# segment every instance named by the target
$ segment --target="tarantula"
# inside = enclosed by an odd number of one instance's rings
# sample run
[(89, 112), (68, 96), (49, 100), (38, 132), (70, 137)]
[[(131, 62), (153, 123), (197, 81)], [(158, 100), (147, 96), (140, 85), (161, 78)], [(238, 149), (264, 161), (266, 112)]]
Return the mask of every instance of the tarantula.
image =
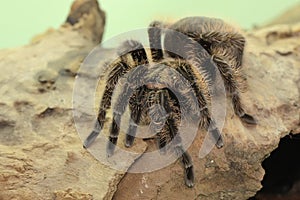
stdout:
[[(210, 134), (215, 138), (217, 147), (220, 148), (224, 145), (221, 134), (212, 118), (208, 107), (209, 101), (209, 92), (207, 91), (207, 85), (213, 82), (215, 75), (213, 68), (214, 62), (221, 75), (227, 92), (231, 98), (235, 114), (240, 118), (242, 122), (249, 124), (256, 124), (256, 120), (250, 115), (245, 112), (241, 103), (239, 85), (237, 81), (240, 75), (237, 73), (241, 67), (245, 41), (244, 37), (233, 28), (219, 19), (208, 18), (204, 17), (191, 17), (182, 19), (175, 23), (170, 25), (155, 21), (151, 23), (148, 29), (151, 56), (154, 67), (150, 67), (148, 58), (144, 47), (140, 42), (132, 40), (124, 42), (117, 61), (110, 64), (111, 68), (101, 102), (95, 127), (85, 141), (83, 146), (86, 148), (93, 142), (103, 128), (107, 110), (111, 108), (113, 91), (119, 79), (130, 71), (136, 69), (128, 76), (120, 94), (114, 107), (113, 116), (107, 148), (107, 155), (110, 156), (113, 154), (120, 130), (118, 125), (128, 103), (131, 117), (125, 141), (125, 147), (131, 147), (134, 141), (137, 126), (145, 121), (149, 123), (149, 115), (152, 121), (154, 119), (165, 118), (163, 122), (156, 120), (157, 123), (161, 122), (162, 128), (156, 131), (156, 137), (159, 149), (163, 149), (171, 140), (174, 145), (175, 152), (179, 154), (184, 167), (185, 183), (188, 187), (193, 187), (194, 183), (194, 176), (192, 160), (188, 153), (183, 149), (180, 137), (176, 137), (178, 134), (178, 128), (182, 119), (179, 102), (173, 91), (168, 87), (180, 88), (165, 76), (173, 77), (173, 71), (175, 71), (185, 78), (189, 83), (192, 91), (180, 91), (183, 96), (189, 97), (189, 92), (193, 92), (197, 99), (200, 121), (199, 128), (209, 129)], [(155, 77), (162, 74), (164, 70), (161, 65), (167, 66), (174, 70), (168, 71), (169, 75), (164, 75), (163, 82), (157, 82)], [(150, 108), (155, 105), (160, 105), (165, 111), (165, 113), (153, 113)], [(186, 37), (180, 37), (174, 33), (178, 32)], [(164, 35), (164, 50), (162, 47), (162, 41)], [(135, 88), (133, 85), (138, 83), (140, 86)], [(175, 52), (168, 51), (175, 48)], [(161, 71), (161, 73), (156, 73), (152, 71)]]

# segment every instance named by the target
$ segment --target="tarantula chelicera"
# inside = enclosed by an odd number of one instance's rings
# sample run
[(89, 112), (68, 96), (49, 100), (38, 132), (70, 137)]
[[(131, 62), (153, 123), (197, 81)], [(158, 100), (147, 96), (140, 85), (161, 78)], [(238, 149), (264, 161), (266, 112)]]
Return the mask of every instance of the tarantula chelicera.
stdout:
[[(127, 105), (121, 102), (128, 102), (131, 118), (125, 141), (126, 148), (132, 146), (138, 124), (164, 117), (161, 128), (155, 133), (159, 149), (163, 149), (171, 141), (174, 146), (175, 152), (179, 154), (183, 163), (186, 185), (191, 188), (194, 184), (194, 176), (192, 160), (188, 153), (183, 149), (180, 137), (176, 137), (178, 133), (178, 127), (182, 118), (179, 101), (176, 94), (168, 87), (181, 88), (173, 83), (171, 79), (165, 76), (163, 82), (156, 82), (154, 77), (161, 73), (156, 72), (163, 71), (162, 65), (167, 66), (172, 69), (169, 73), (177, 72), (188, 81), (191, 90), (178, 91), (188, 98), (189, 92), (193, 92), (199, 107), (197, 111), (200, 117), (199, 128), (209, 129), (209, 133), (215, 138), (217, 148), (224, 146), (221, 134), (211, 116), (209, 105), (210, 95), (207, 86), (215, 80), (214, 65), (222, 78), (227, 92), (231, 98), (235, 114), (246, 124), (256, 124), (256, 120), (251, 115), (247, 114), (242, 106), (238, 81), (242, 60), (245, 38), (233, 28), (226, 24), (222, 20), (203, 17), (188, 17), (170, 25), (166, 25), (157, 21), (151, 23), (148, 29), (149, 42), (152, 61), (152, 68), (143, 45), (139, 42), (131, 40), (124, 42), (117, 61), (110, 63), (110, 70), (101, 102), (95, 127), (83, 144), (86, 149), (92, 143), (103, 128), (106, 116), (107, 110), (111, 108), (113, 92), (119, 79), (130, 71), (134, 71), (127, 78), (126, 83), (122, 86), (122, 90), (113, 109), (113, 116), (107, 148), (107, 155), (111, 156), (113, 154), (120, 130), (119, 123)], [(164, 109), (166, 113), (154, 114), (150, 108), (156, 104)], [(138, 83), (139, 87), (132, 87)], [(168, 77), (174, 77), (172, 73)], [(181, 38), (180, 34), (186, 36)], [(157, 119), (156, 123), (161, 122)]]

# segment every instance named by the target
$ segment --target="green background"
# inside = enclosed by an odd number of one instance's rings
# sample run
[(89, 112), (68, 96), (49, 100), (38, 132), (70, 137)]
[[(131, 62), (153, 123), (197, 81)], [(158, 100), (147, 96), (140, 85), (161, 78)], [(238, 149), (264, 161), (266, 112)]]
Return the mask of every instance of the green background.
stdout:
[[(276, 16), (288, 8), (299, 2), (299, 0), (253, 0), (249, 1), (235, 0), (142, 0), (100, 0), (100, 4), (103, 10), (105, 10), (107, 17), (107, 24), (104, 37), (106, 39), (117, 34), (134, 29), (146, 27), (152, 20), (157, 19), (163, 20), (176, 19), (187, 16), (199, 15), (203, 16), (218, 17), (245, 28), (251, 28), (252, 26), (264, 23)], [(73, 0), (1, 0), (0, 13), (0, 23), (1, 27), (0, 48), (14, 47), (27, 44), (34, 35), (41, 33), (51, 27), (56, 28), (64, 22)]]

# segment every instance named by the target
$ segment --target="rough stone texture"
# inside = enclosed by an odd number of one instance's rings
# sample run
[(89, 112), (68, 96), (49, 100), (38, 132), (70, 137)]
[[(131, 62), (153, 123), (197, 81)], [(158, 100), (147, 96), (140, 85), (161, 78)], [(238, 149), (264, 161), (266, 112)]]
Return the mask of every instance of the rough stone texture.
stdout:
[[(248, 89), (242, 96), (247, 111), (255, 116), (259, 123), (256, 127), (249, 127), (243, 126), (238, 118), (233, 114), (231, 104), (227, 103), (227, 117), (223, 132), (225, 140), (225, 146), (221, 149), (214, 149), (209, 155), (202, 159), (197, 158), (204, 132), (200, 131), (197, 138), (189, 149), (195, 165), (196, 181), (194, 188), (190, 189), (184, 185), (182, 168), (179, 161), (161, 170), (145, 174), (127, 174), (122, 180), (114, 197), (115, 200), (128, 199), (238, 199), (247, 199), (253, 196), (261, 187), (261, 183), (264, 173), (261, 163), (278, 145), (280, 138), (290, 133), (300, 133), (300, 127), (300, 47), (299, 24), (291, 26), (287, 25), (268, 28), (247, 33), (247, 44), (244, 57), (243, 71), (247, 77)], [(137, 162), (143, 162), (142, 156)]]
[(293, 6), (289, 9), (285, 11), (285, 12), (273, 19), (269, 22), (265, 24), (265, 26), (269, 26), (279, 24), (288, 24), (299, 23), (300, 21), (300, 5), (299, 3)]
[[(30, 45), (14, 49), (0, 50), (0, 67), (1, 71), (0, 80), (0, 200), (21, 199), (77, 199), (110, 199), (124, 173), (113, 170), (101, 164), (96, 160), (84, 149), (74, 126), (72, 108), (72, 97), (74, 78), (81, 62), (91, 50), (101, 39), (104, 28), (104, 14), (98, 7), (97, 0), (77, 0), (74, 4), (68, 19), (72, 16), (77, 22), (72, 24), (67, 23), (57, 30), (50, 30), (43, 34), (34, 38)], [(77, 14), (83, 7), (85, 11), (81, 16)]]
[(100, 9), (99, 4), (97, 0), (78, 0), (73, 3), (71, 10), (68, 16), (66, 21), (67, 23), (65, 24), (69, 24), (73, 25), (74, 30), (78, 31), (79, 32), (85, 37), (89, 38), (93, 41), (97, 43), (101, 41), (102, 39), (104, 26), (105, 24), (105, 13), (104, 11)]
[[(269, 27), (247, 33), (247, 43), (244, 59), (244, 72), (247, 77), (248, 89), (242, 96), (247, 111), (255, 116), (260, 123), (255, 127), (245, 127), (233, 113), (230, 103), (227, 104), (227, 117), (223, 131), (225, 146), (221, 149), (215, 149), (202, 160), (197, 157), (204, 135), (201, 131), (189, 150), (195, 165), (196, 179), (195, 188), (189, 189), (184, 185), (182, 169), (179, 161), (165, 168), (151, 173), (137, 174), (128, 174), (122, 179), (124, 173), (113, 170), (101, 164), (82, 148), (82, 143), (75, 129), (72, 113), (72, 97), (74, 78), (81, 62), (91, 49), (101, 40), (104, 22), (103, 13), (99, 11), (95, 0), (77, 0), (73, 7), (66, 24), (58, 30), (51, 30), (40, 36), (35, 37), (30, 45), (18, 49), (0, 50), (0, 96), (0, 199), (111, 199), (118, 185), (114, 199), (246, 199), (254, 195), (261, 187), (260, 182), (265, 174), (260, 164), (278, 144), (279, 139), (290, 132), (300, 133), (300, 103), (299, 99), (300, 83), (300, 24)], [(133, 145), (143, 151), (145, 147), (138, 141)], [(150, 140), (148, 150), (154, 146)], [(142, 156), (137, 162), (143, 162)], [(131, 163), (137, 158), (133, 157)]]

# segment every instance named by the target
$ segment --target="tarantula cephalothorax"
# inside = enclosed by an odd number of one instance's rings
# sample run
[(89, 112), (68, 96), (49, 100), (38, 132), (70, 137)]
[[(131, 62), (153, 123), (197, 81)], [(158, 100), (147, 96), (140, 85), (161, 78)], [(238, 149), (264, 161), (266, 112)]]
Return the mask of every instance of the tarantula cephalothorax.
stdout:
[[(203, 17), (189, 17), (181, 20), (171, 25), (166, 25), (156, 21), (151, 23), (148, 29), (151, 56), (154, 66), (150, 69), (146, 51), (140, 42), (136, 41), (128, 41), (124, 42), (117, 61), (111, 63), (110, 70), (98, 113), (97, 121), (94, 129), (84, 142), (85, 149), (92, 143), (103, 128), (107, 111), (111, 106), (114, 89), (119, 79), (130, 71), (142, 65), (143, 67), (136, 70), (127, 77), (127, 82), (122, 86), (122, 90), (113, 109), (113, 116), (107, 148), (107, 155), (111, 157), (118, 139), (119, 131), (119, 123), (127, 105), (121, 102), (128, 102), (131, 118), (125, 141), (125, 146), (130, 147), (133, 143), (138, 125), (149, 116), (153, 119), (156, 119), (150, 115), (155, 115), (150, 108), (154, 105), (159, 105), (167, 112), (163, 114), (156, 114), (165, 119), (160, 130), (156, 134), (156, 138), (158, 142), (158, 148), (163, 149), (171, 140), (176, 152), (180, 155), (184, 168), (185, 182), (188, 187), (192, 187), (194, 183), (194, 176), (192, 160), (189, 155), (182, 147), (180, 137), (176, 137), (178, 134), (178, 127), (182, 118), (178, 100), (175, 94), (168, 87), (175, 87), (167, 78), (163, 78), (165, 82), (149, 84), (151, 78), (157, 75), (149, 70), (159, 70), (161, 64), (169, 67), (184, 77), (189, 83), (192, 91), (184, 90), (180, 91), (183, 96), (189, 96), (189, 92), (195, 93), (197, 103), (200, 108), (199, 111), (200, 121), (199, 128), (208, 129), (215, 139), (217, 148), (223, 147), (223, 141), (221, 135), (212, 118), (208, 108), (209, 100), (209, 95), (206, 85), (213, 81), (214, 77), (211, 67), (215, 64), (220, 73), (227, 91), (231, 98), (235, 113), (244, 123), (251, 124), (256, 124), (255, 119), (251, 115), (246, 114), (241, 103), (238, 82), (239, 74), (238, 72), (241, 66), (245, 40), (243, 36), (219, 19), (214, 19)], [(184, 34), (187, 38), (182, 38), (174, 35), (174, 31)], [(139, 82), (140, 86), (136, 88), (133, 87), (133, 82)], [(166, 49), (177, 49), (179, 52), (171, 52)], [(164, 36), (164, 51), (162, 48), (162, 36)], [(206, 75), (211, 72), (213, 75)], [(199, 48), (199, 44), (204, 48)], [(203, 73), (199, 75), (199, 70)], [(167, 57), (170, 59), (163, 59)]]

